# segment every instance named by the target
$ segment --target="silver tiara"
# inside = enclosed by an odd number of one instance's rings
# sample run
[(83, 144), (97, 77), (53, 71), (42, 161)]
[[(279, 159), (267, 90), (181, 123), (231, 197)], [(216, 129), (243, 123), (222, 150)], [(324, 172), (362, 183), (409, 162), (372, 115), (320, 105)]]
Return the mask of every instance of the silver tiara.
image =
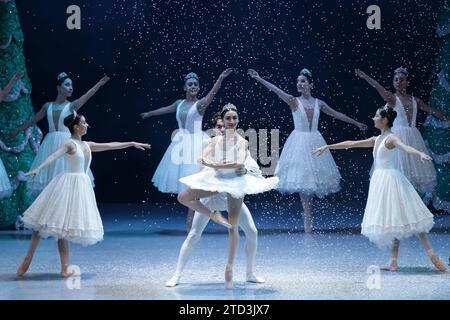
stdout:
[(312, 74), (311, 71), (305, 68), (303, 68), (300, 72), (300, 74), (306, 75), (305, 74), (312, 78)]
[(189, 80), (190, 79), (194, 79), (198, 81), (199, 81), (199, 78), (196, 73), (192, 72), (191, 72), (187, 74), (184, 79), (185, 79), (185, 81)]
[(396, 74), (400, 74), (398, 73), (405, 75), (407, 77), (409, 76), (409, 72), (405, 69), (407, 68), (401, 67), (398, 68), (394, 70), (394, 75)]
[(67, 73), (63, 72), (59, 74), (57, 78), (57, 80), (59, 80), (63, 78), (68, 77)]

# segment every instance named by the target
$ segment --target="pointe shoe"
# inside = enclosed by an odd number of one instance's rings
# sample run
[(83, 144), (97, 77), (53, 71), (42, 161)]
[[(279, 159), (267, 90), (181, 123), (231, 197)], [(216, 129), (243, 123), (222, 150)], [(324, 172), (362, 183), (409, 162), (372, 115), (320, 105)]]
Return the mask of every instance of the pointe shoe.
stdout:
[(434, 254), (430, 256), (430, 258), (432, 262), (437, 269), (442, 272), (445, 272), (447, 268), (446, 268), (445, 264), (441, 261), (438, 255)]
[(246, 278), (246, 282), (255, 283), (265, 283), (265, 280), (264, 279), (253, 274), (247, 274)]
[(392, 257), (388, 265), (382, 267), (381, 270), (382, 270), (388, 271), (395, 272), (398, 270), (398, 266), (397, 259)]
[(16, 274), (20, 277), (24, 276), (24, 275), (27, 271), (31, 263), (32, 259), (33, 258), (24, 258), (24, 259), (17, 270)]
[(226, 227), (226, 228), (231, 229), (232, 227), (232, 226), (223, 216), (220, 212), (216, 211), (212, 212), (209, 217), (211, 218), (210, 219), (219, 224)]
[(228, 264), (226, 267), (225, 274), (226, 285), (226, 289), (230, 290), (233, 289), (233, 266)]
[(165, 284), (166, 287), (174, 287), (178, 285), (179, 283), (180, 277), (176, 275), (173, 276), (173, 277), (168, 280)]

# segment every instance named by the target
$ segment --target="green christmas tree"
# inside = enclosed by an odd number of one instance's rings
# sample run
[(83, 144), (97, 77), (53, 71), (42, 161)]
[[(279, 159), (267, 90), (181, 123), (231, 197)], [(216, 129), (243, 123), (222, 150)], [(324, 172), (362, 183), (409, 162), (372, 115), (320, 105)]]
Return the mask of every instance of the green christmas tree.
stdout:
[[(429, 115), (424, 125), (424, 138), (427, 142), (431, 153), (434, 159), (437, 172), (438, 183), (433, 196), (433, 204), (435, 208), (450, 212), (450, 191), (449, 187), (450, 183), (450, 123), (439, 120)], [(443, 5), (440, 19), (437, 31), (440, 41), (440, 49), (433, 74), (436, 79), (433, 85), (429, 102), (430, 106), (440, 110), (446, 115), (450, 115), (450, 18), (450, 0), (446, 0)]]
[(24, 78), (16, 84), (5, 99), (0, 104), (0, 156), (12, 183), (17, 188), (11, 197), (0, 201), (0, 229), (13, 228), (17, 218), (31, 203), (26, 191), (25, 184), (18, 179), (20, 171), (27, 172), (35, 156), (31, 143), (38, 133), (38, 129), (34, 128), (17, 136), (14, 140), (8, 139), (8, 133), (20, 125), (34, 114), (30, 97), (31, 85), (26, 72), (25, 59), (23, 53), (23, 47), (24, 39), (15, 2), (2, 0), (0, 4), (0, 87), (4, 88), (14, 74), (18, 71), (24, 72)]

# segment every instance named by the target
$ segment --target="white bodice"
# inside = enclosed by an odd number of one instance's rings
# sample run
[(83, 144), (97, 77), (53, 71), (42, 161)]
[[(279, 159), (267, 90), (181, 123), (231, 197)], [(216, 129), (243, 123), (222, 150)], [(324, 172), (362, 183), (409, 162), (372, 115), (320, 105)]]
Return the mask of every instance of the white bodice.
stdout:
[(417, 102), (415, 98), (411, 96), (412, 100), (413, 113), (412, 117), (411, 126), (409, 123), (407, 114), (405, 109), (399, 97), (397, 95), (396, 97), (396, 103), (394, 109), (397, 113), (397, 116), (395, 120), (394, 119), (393, 127), (416, 127), (417, 109)]
[(86, 142), (82, 141), (78, 141), (71, 139), (76, 149), (74, 154), (66, 154), (68, 166), (67, 172), (72, 173), (87, 173), (90, 166), (91, 160), (91, 151), (89, 146)]
[(395, 169), (394, 156), (395, 149), (388, 149), (385, 145), (385, 140), (391, 135), (387, 135), (387, 136), (381, 139), (379, 138), (382, 136), (378, 136), (375, 141), (373, 152), (374, 162), (374, 169)]
[(59, 116), (57, 127), (55, 127), (55, 124), (53, 114), (53, 110), (54, 102), (50, 103), (47, 109), (47, 118), (48, 122), (49, 132), (53, 132), (57, 131), (61, 132), (65, 132), (69, 133), (70, 132), (68, 128), (64, 125), (64, 119), (71, 114), (70, 111), (70, 102), (67, 102), (67, 103), (63, 108)]
[(186, 129), (189, 133), (193, 133), (197, 130), (202, 130), (202, 122), (203, 116), (198, 113), (197, 107), (198, 101), (192, 104), (188, 110), (185, 105), (182, 109), (182, 107), (187, 100), (182, 100), (178, 105), (176, 111), (176, 117), (178, 124), (179, 129)]
[(318, 103), (318, 98), (315, 99), (314, 111), (311, 126), (308, 119), (306, 111), (304, 107), (299, 98), (297, 98), (298, 103), (298, 107), (296, 111), (292, 112), (295, 129), (296, 130), (304, 132), (316, 132), (318, 129), (318, 125), (320, 114), (320, 109)]

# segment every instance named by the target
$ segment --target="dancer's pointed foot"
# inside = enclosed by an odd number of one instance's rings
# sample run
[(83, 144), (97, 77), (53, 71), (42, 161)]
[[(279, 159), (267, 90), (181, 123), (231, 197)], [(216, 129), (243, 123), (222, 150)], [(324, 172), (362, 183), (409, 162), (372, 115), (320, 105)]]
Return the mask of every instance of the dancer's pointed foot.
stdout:
[(431, 260), (434, 265), (439, 271), (444, 272), (447, 270), (446, 266), (440, 259), (438, 255), (434, 254), (431, 254), (429, 255)]
[(76, 277), (82, 276), (81, 275), (81, 273), (76, 270), (73, 270), (69, 272), (69, 266), (67, 265), (63, 265), (61, 268), (60, 276), (63, 278)]
[(178, 285), (179, 283), (180, 277), (176, 275), (172, 276), (165, 284), (166, 287), (174, 287)]
[(226, 267), (225, 273), (226, 289), (230, 290), (233, 289), (233, 265), (227, 264)]
[(389, 263), (389, 264), (381, 268), (381, 270), (389, 271), (394, 272), (396, 272), (398, 270), (398, 266), (397, 259), (392, 257)]
[(224, 216), (218, 211), (215, 211), (210, 214), (210, 219), (219, 224), (224, 226), (229, 229), (233, 228), (232, 227), (232, 226)]
[(264, 283), (265, 281), (266, 280), (253, 274), (247, 274), (246, 278), (246, 282), (257, 283)]
[(24, 259), (17, 270), (16, 274), (20, 277), (24, 276), (24, 275), (27, 271), (31, 263), (32, 259), (32, 257), (25, 257)]

